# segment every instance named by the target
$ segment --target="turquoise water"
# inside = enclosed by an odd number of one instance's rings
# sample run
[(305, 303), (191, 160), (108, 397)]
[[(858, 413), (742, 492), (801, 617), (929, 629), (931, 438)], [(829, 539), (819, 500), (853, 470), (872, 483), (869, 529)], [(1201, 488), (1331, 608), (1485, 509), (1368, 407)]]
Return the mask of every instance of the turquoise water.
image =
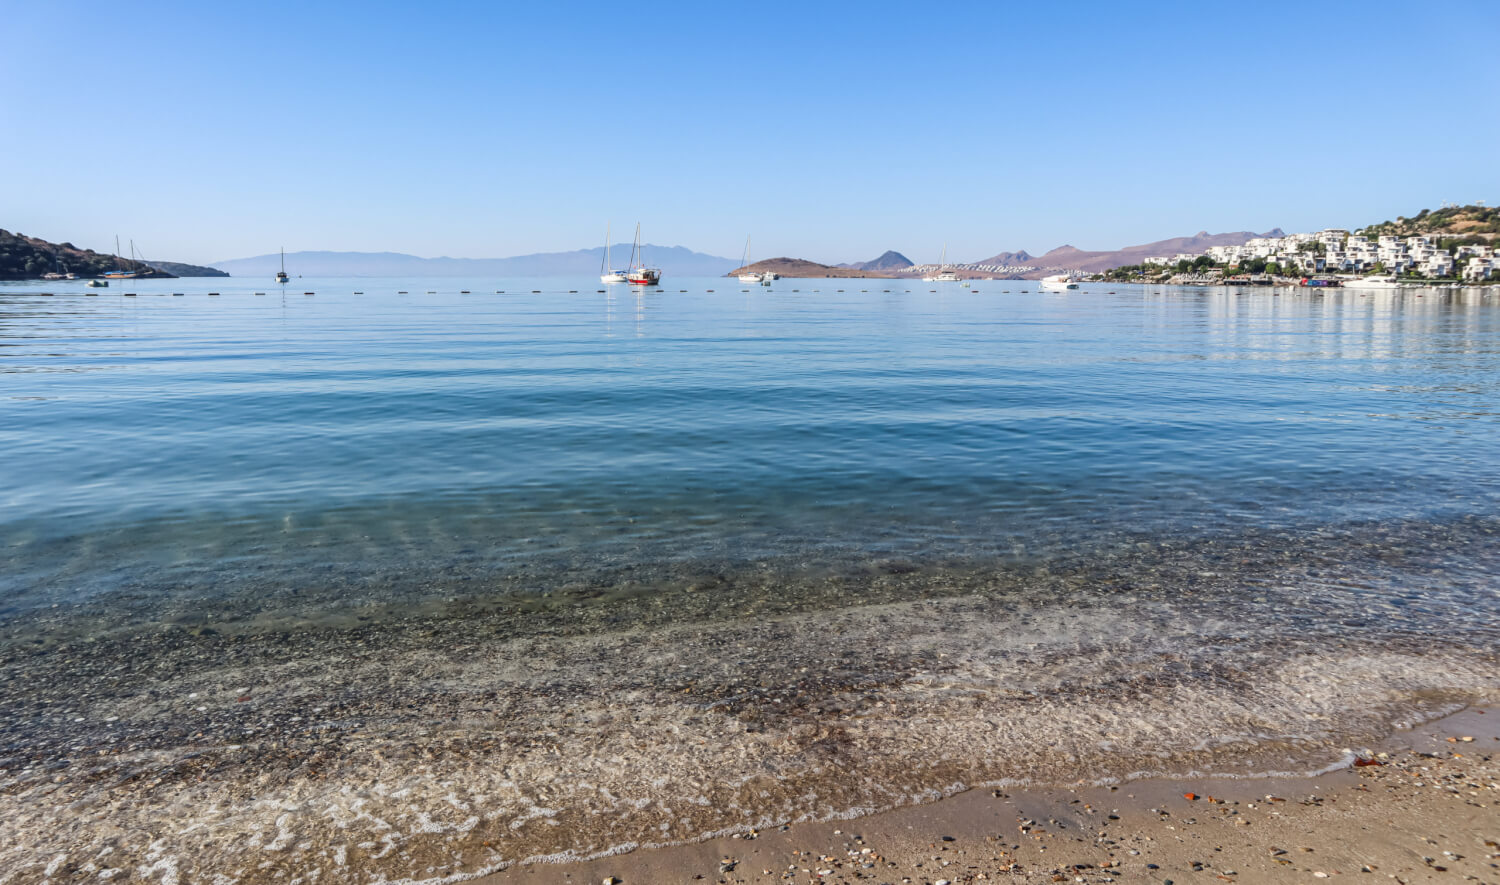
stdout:
[[(4, 600), (20, 609), (129, 587), (170, 589), (173, 574), (255, 570), (299, 582), (305, 556), (356, 573), (379, 568), (387, 589), (426, 580), (436, 557), (480, 577), (513, 569), (542, 543), (584, 562), (622, 558), (768, 557), (821, 549), (848, 556), (1050, 548), (1114, 530), (1204, 533), (1358, 520), (1494, 513), (1500, 448), (1494, 417), (1500, 318), (1490, 297), (1226, 294), (1198, 291), (1037, 293), (1020, 283), (979, 283), (974, 290), (886, 281), (783, 281), (768, 292), (710, 279), (640, 294), (572, 281), (352, 280), (302, 280), (285, 293), (232, 280), (139, 281), (126, 288), (38, 297), (36, 284), (5, 288), (0, 443), (6, 452)], [(416, 553), (423, 571), (406, 575), (402, 560)]]
[[(51, 862), (57, 843), (102, 840), (82, 814), (63, 827), (35, 796), (83, 752), (173, 773), (226, 753), (200, 780), (115, 781), (108, 764), (78, 779), (77, 801), (136, 808), (144, 827), (192, 818), (194, 788), (243, 797), (196, 821), (201, 839), (175, 861), (203, 876), (241, 864), (249, 832), (278, 833), (288, 801), (307, 812), (303, 842), (330, 857), (358, 815), (302, 776), (308, 766), (378, 806), (403, 835), (403, 860), (350, 841), (332, 879), (487, 868), (528, 856), (683, 839), (728, 827), (878, 808), (997, 778), (1123, 777), (1144, 770), (1317, 768), (1352, 740), (1487, 696), (1500, 684), (1492, 655), (1500, 636), (1500, 299), (1494, 291), (1365, 293), (1088, 286), (1044, 295), (1032, 283), (784, 280), (767, 289), (723, 280), (674, 281), (649, 292), (576, 280), (327, 279), (275, 284), (218, 279), (117, 282), (92, 294), (77, 284), (0, 284), (0, 637), (11, 695), (3, 704), (7, 826), (30, 836), (0, 866)], [(519, 822), (599, 806), (602, 784), (622, 811), (534, 834)], [(464, 802), (478, 824), (424, 829), (451, 801), (431, 783), (472, 785)], [(629, 719), (642, 749), (604, 760), (598, 744)], [(749, 784), (769, 769), (784, 786), (730, 797), (703, 782)], [(445, 854), (443, 846), (485, 837), (491, 855)], [(415, 777), (398, 803), (378, 785)]]

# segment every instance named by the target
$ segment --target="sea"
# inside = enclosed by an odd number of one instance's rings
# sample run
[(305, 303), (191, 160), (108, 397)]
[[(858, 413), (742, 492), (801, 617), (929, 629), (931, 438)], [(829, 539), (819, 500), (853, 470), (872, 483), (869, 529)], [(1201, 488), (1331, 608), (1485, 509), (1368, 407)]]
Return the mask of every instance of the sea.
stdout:
[(523, 862), (587, 857), (925, 802), (979, 785), (1109, 783), (1168, 773), (1249, 777), (1335, 768), (1390, 734), (1500, 694), (1500, 290), (1188, 288), (1101, 284), (1050, 294), (1025, 281), (782, 279), (767, 287), (667, 276), (659, 289), (603, 286), (592, 279), (196, 279), (0, 285), (0, 882), (453, 882)]

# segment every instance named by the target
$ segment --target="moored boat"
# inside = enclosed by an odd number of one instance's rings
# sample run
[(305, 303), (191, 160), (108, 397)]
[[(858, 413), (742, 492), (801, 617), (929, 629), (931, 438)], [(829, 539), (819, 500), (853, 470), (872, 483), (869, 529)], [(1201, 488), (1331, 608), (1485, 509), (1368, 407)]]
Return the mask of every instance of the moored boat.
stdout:
[(961, 279), (956, 272), (947, 267), (946, 260), (946, 244), (944, 244), (941, 255), (938, 270), (935, 274), (930, 274), (921, 278), (925, 282), (947, 282), (958, 281)]
[(1344, 280), (1342, 284), (1345, 288), (1389, 290), (1401, 288), (1401, 283), (1392, 276), (1373, 275), (1375, 276), (1360, 277)]
[(631, 285), (650, 286), (659, 285), (662, 273), (660, 269), (645, 266), (643, 248), (640, 243), (640, 226), (638, 222), (635, 238), (632, 249), (631, 264), (627, 272), (627, 280)]
[(1080, 285), (1068, 274), (1057, 274), (1042, 278), (1039, 282), (1041, 291), (1064, 292), (1070, 289), (1077, 289)]
[(600, 282), (608, 284), (627, 282), (628, 276), (626, 272), (612, 268), (610, 258), (610, 227), (607, 221), (605, 249), (601, 264)]
[[(737, 278), (740, 282), (758, 284), (764, 282), (766, 278), (765, 274), (757, 272), (752, 271), (739, 273)], [(747, 234), (747, 240), (742, 260), (741, 268), (747, 268), (750, 264), (750, 236)]]
[(275, 274), (275, 281), (279, 283), (285, 283), (289, 282), (289, 276), (285, 271), (284, 248), (280, 250), (281, 269)]

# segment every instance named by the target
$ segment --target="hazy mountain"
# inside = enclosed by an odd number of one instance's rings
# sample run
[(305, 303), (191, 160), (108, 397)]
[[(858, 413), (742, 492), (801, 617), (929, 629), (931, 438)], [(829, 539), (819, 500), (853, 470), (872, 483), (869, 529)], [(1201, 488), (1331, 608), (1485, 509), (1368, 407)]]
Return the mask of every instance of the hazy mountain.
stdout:
[(1021, 266), (1033, 264), (1036, 258), (1025, 251), (1025, 250), (1014, 252), (1003, 252), (991, 257), (973, 263), (981, 265), (1000, 265)]
[(146, 261), (150, 266), (176, 277), (228, 277), (231, 275), (215, 268), (176, 262), (162, 261)]
[(889, 250), (877, 258), (870, 261), (841, 264), (837, 266), (858, 270), (871, 271), (898, 271), (913, 266), (913, 262), (900, 253)]
[[(542, 253), (505, 258), (479, 259), (441, 257), (426, 258), (400, 253), (333, 252), (319, 251), (286, 253), (286, 270), (292, 276), (464, 276), (483, 277), (586, 276), (598, 274), (605, 248), (596, 247), (569, 252)], [(662, 269), (666, 277), (720, 276), (738, 266), (733, 260), (696, 252), (680, 246), (666, 247), (648, 245), (644, 247), (647, 263)], [(278, 253), (216, 262), (215, 266), (238, 276), (271, 276), (280, 268), (281, 257)], [(617, 267), (624, 268), (630, 256), (632, 244), (624, 243), (611, 247), (611, 259)]]

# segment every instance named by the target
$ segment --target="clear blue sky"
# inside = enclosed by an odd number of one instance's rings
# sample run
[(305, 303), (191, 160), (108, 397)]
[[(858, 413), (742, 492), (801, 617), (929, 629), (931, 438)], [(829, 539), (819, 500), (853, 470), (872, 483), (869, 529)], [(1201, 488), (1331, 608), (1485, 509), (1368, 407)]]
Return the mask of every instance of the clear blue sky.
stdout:
[(1112, 2), (628, 4), (449, 2), (139, 3), (11, 0), (0, 5), (0, 227), (101, 249), (132, 236), (152, 258), (207, 262), (277, 250), (394, 250), (428, 256), (492, 257), (597, 245), (609, 219), (622, 240), (639, 219), (649, 240), (737, 258), (749, 232), (758, 257), (785, 255), (835, 262), (870, 258), (890, 247), (932, 261), (946, 240), (951, 260), (974, 260), (1011, 249), (1110, 248), (1198, 231), (1355, 226), (1447, 202), (1500, 201), (1500, 4), (1494, 0), (1139, 4)]

